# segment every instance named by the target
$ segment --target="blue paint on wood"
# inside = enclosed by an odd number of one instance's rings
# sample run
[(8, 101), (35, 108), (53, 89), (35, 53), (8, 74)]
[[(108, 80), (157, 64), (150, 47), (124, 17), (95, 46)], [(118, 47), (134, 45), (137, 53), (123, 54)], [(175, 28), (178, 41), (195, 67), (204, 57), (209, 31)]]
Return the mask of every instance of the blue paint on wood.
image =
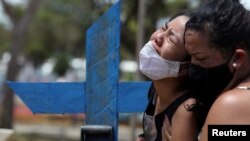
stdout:
[(117, 140), (118, 126), (118, 118), (117, 101), (119, 74), (119, 62), (120, 34), (120, 1), (114, 5), (101, 17), (87, 30), (86, 49), (87, 58), (86, 87), (86, 105), (89, 107), (86, 107), (86, 123), (93, 125), (111, 125), (114, 129), (114, 139)]
[(119, 89), (118, 96), (119, 94), (118, 101), (118, 111), (121, 113), (130, 113), (143, 112), (145, 109), (147, 105), (148, 101), (148, 96), (147, 96), (149, 88), (151, 84), (151, 82), (123, 82), (119, 84)]
[[(79, 113), (85, 113), (85, 106), (88, 107), (85, 102), (85, 82), (63, 83), (27, 83), (8, 82), (8, 84), (12, 89), (21, 99), (33, 113), (42, 114), (59, 114), (68, 113), (72, 114)], [(128, 113), (143, 112), (146, 107), (147, 103), (147, 93), (150, 86), (151, 82), (120, 82), (118, 89), (118, 113)]]
[(32, 112), (32, 113), (51, 114), (61, 114), (65, 113), (69, 114), (78, 113), (83, 113), (85, 108), (85, 93), (84, 95), (85, 89), (85, 84), (84, 82), (64, 83), (24, 83), (8, 82), (8, 84), (21, 99), (29, 108)]

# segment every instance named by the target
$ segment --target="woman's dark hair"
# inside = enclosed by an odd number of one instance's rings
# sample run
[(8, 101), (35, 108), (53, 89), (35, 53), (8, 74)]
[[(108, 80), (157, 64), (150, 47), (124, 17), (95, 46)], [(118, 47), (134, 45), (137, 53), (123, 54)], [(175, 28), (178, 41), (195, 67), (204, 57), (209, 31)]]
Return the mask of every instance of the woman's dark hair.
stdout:
[(228, 57), (233, 54), (233, 53), (236, 48), (236, 46), (241, 45), (249, 50), (250, 46), (250, 42), (248, 38), (250, 38), (249, 33), (250, 35), (250, 24), (249, 13), (238, 0), (208, 0), (203, 4), (193, 16), (189, 20), (186, 25), (186, 30), (192, 30), (200, 32), (207, 34), (209, 39), (210, 47), (218, 49), (225, 57)]

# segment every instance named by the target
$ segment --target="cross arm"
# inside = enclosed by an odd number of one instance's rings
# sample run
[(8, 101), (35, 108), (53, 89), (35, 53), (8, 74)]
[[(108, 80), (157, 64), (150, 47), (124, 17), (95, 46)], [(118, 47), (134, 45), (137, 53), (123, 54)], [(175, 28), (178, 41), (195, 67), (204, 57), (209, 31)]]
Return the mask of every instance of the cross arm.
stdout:
[[(86, 83), (84, 82), (54, 83), (39, 83), (21, 82), (23, 83), (17, 82), (8, 82), (8, 84), (12, 89), (21, 99), (29, 108), (34, 114), (68, 114), (81, 113), (85, 113), (86, 94), (85, 89)], [(118, 88), (118, 94), (117, 98), (118, 102), (118, 113), (124, 113), (143, 112), (146, 107), (147, 101), (147, 93), (151, 83), (149, 82), (120, 82)]]
[(45, 83), (15, 82), (8, 82), (9, 87), (14, 91), (29, 108), (34, 114), (64, 114), (83, 113), (85, 108), (85, 104), (84, 106), (85, 100), (85, 82), (81, 82), (59, 83), (61, 82), (55, 83)]
[(118, 111), (121, 113), (130, 113), (143, 112), (146, 108), (146, 106), (148, 102), (148, 98), (147, 96), (149, 88), (151, 84), (151, 82), (122, 82), (119, 84), (118, 95)]

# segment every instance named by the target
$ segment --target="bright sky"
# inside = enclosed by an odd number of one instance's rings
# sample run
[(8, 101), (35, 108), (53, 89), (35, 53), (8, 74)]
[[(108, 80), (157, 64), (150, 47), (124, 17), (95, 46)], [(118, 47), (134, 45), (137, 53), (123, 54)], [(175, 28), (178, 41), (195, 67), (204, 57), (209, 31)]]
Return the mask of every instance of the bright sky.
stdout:
[[(5, 15), (3, 11), (2, 5), (0, 2), (0, 22), (5, 24), (6, 26), (7, 24), (7, 28), (10, 28), (11, 27), (8, 17), (6, 16)], [(27, 0), (6, 0), (6, 1), (11, 3), (12, 4), (26, 4), (27, 2)]]
[(243, 5), (244, 5), (246, 9), (250, 10), (250, 1), (248, 0), (240, 0)]

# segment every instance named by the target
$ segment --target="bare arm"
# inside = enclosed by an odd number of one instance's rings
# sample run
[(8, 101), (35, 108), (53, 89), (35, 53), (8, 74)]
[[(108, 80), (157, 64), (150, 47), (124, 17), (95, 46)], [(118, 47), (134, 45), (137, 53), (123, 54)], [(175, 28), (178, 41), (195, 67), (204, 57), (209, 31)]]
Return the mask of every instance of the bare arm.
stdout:
[(193, 99), (189, 99), (179, 106), (174, 115), (172, 119), (172, 121), (171, 136), (170, 134), (169, 136), (170, 132), (163, 132), (163, 136), (168, 137), (169, 140), (174, 141), (184, 141), (182, 140), (189, 141), (197, 141), (196, 127), (196, 123), (194, 113), (193, 111), (189, 111), (186, 109), (186, 105), (191, 105), (195, 103), (195, 100)]

